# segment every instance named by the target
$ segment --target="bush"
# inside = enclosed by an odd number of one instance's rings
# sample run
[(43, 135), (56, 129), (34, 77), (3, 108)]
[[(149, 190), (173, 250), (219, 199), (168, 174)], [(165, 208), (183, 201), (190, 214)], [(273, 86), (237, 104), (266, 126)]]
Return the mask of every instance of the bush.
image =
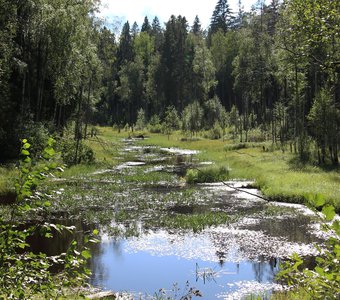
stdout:
[[(50, 193), (45, 193), (37, 190), (39, 185), (51, 171), (58, 169), (58, 164), (55, 160), (56, 153), (53, 147), (55, 143), (54, 139), (49, 139), (46, 147), (35, 157), (31, 157), (31, 144), (24, 138), (21, 148), (21, 159), (18, 164), (19, 175), (15, 183), (16, 199), (12, 205), (8, 215), (0, 215), (0, 299), (59, 299), (65, 288), (80, 286), (84, 286), (90, 273), (86, 266), (86, 261), (91, 255), (87, 247), (82, 251), (77, 246), (77, 242), (73, 241), (66, 253), (62, 253), (52, 256), (42, 253), (36, 253), (32, 252), (31, 238), (35, 235), (40, 234), (45, 238), (52, 238), (54, 234), (61, 234), (65, 231), (75, 232), (73, 228), (58, 224), (51, 224), (46, 221), (40, 224), (36, 220), (50, 212), (49, 208), (52, 204)], [(53, 269), (57, 264), (59, 269), (58, 274), (53, 273)], [(83, 242), (87, 245), (90, 237), (85, 237)]]
[(72, 139), (67, 139), (62, 142), (61, 147), (61, 155), (63, 160), (65, 164), (70, 165), (72, 165), (80, 163), (93, 163), (95, 160), (95, 156), (93, 150), (89, 147), (81, 142), (80, 141), (77, 156), (77, 158), (75, 157), (76, 153), (76, 141)]
[(204, 136), (205, 138), (212, 139), (219, 139), (221, 138), (223, 133), (222, 134), (222, 129), (219, 123), (217, 122), (215, 122), (214, 127), (209, 130)]
[(32, 154), (36, 154), (41, 152), (44, 148), (47, 141), (50, 135), (49, 134), (48, 125), (43, 123), (35, 123), (31, 121), (29, 122), (23, 126), (23, 128), (22, 132), (19, 132), (19, 138), (21, 139), (25, 138), (30, 141), (30, 143), (34, 145), (34, 149), (32, 149)]
[(149, 132), (154, 133), (161, 133), (163, 128), (160, 122), (160, 117), (159, 119), (158, 115), (153, 115), (151, 118), (147, 127), (148, 127)]

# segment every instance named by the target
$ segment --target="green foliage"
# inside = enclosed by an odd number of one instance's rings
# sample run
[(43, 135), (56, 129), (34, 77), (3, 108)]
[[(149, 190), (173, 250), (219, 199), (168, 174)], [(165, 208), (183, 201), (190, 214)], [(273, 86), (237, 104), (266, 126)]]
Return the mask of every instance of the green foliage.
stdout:
[[(320, 163), (325, 163), (325, 158), (327, 149), (337, 148), (337, 142), (339, 138), (338, 128), (339, 124), (338, 120), (339, 120), (340, 113), (334, 102), (333, 97), (328, 90), (322, 89), (316, 96), (312, 107), (308, 116), (309, 123), (311, 131), (321, 151)], [(330, 152), (331, 159), (336, 163), (337, 159), (337, 153)]]
[(199, 102), (196, 101), (191, 104), (190, 104), (186, 107), (185, 108), (183, 112), (183, 121), (182, 125), (183, 129), (192, 133), (193, 134), (197, 133), (202, 127), (203, 119), (203, 109), (199, 103)]
[[(75, 248), (76, 244), (73, 242), (67, 253), (62, 253), (56, 256), (50, 257), (43, 253), (34, 253), (30, 247), (29, 238), (39, 232), (46, 238), (52, 238), (52, 229), (59, 233), (63, 230), (72, 231), (72, 227), (67, 227), (62, 225), (46, 223), (40, 225), (34, 221), (40, 215), (47, 211), (51, 204), (51, 198), (48, 194), (38, 192), (37, 188), (51, 171), (58, 169), (58, 165), (55, 161), (56, 153), (54, 149), (55, 141), (50, 138), (42, 152), (38, 161), (30, 156), (31, 145), (26, 139), (22, 140), (21, 157), (19, 164), (19, 176), (15, 184), (17, 197), (15, 203), (11, 205), (10, 215), (0, 217), (0, 299), (30, 299), (41, 296), (46, 299), (61, 296), (63, 288), (77, 285), (84, 284), (89, 273), (85, 266), (89, 255), (86, 248), (80, 256)], [(62, 271), (56, 275), (52, 274), (51, 267), (56, 264), (62, 266)], [(85, 244), (90, 241), (86, 237)]]
[(148, 124), (148, 130), (152, 133), (161, 133), (162, 131), (162, 126), (160, 122), (160, 119), (158, 115), (153, 115), (150, 119), (149, 123)]
[(142, 108), (138, 111), (137, 115), (136, 128), (138, 130), (143, 130), (145, 128), (146, 124), (146, 119), (144, 110)]
[(334, 221), (330, 224), (325, 222), (323, 229), (331, 235), (325, 246), (317, 246), (320, 255), (316, 257), (316, 265), (311, 269), (302, 269), (303, 259), (299, 255), (295, 254), (288, 261), (283, 264), (282, 269), (277, 276), (289, 284), (304, 290), (309, 295), (311, 299), (338, 299), (340, 296), (340, 273), (339, 269), (340, 253), (340, 224), (339, 220), (334, 220), (335, 213), (334, 211), (334, 207), (330, 205), (323, 206), (325, 201), (322, 197), (315, 197), (315, 205), (322, 206), (322, 211), (325, 221)]
[(64, 162), (65, 163), (70, 166), (76, 164), (83, 163), (90, 164), (94, 162), (95, 160), (95, 156), (93, 151), (90, 147), (83, 143), (84, 142), (79, 143), (78, 148), (77, 161), (75, 161), (75, 158), (77, 143), (78, 142), (72, 139), (64, 139), (59, 147), (60, 147), (61, 152), (61, 156)]
[(198, 183), (203, 183), (220, 182), (228, 179), (229, 177), (229, 170), (228, 168), (224, 166), (219, 166), (221, 167), (213, 167), (201, 169), (190, 169), (187, 171), (186, 178), (187, 183), (191, 184)]
[(168, 135), (168, 139), (173, 130), (174, 131), (179, 128), (180, 124), (180, 122), (178, 114), (176, 109), (172, 106), (168, 107), (167, 108), (165, 114), (164, 120), (162, 124), (163, 126), (164, 133)]
[(204, 136), (205, 138), (214, 139), (219, 139), (221, 138), (223, 134), (223, 130), (219, 122), (215, 122), (212, 128), (205, 133)]

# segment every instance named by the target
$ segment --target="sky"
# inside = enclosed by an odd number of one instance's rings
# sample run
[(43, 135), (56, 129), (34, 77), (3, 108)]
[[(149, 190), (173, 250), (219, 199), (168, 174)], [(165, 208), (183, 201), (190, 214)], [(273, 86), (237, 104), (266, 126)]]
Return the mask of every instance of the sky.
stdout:
[[(102, 0), (101, 16), (107, 19), (109, 23), (116, 23), (116, 26), (121, 26), (128, 20), (131, 26), (135, 20), (140, 28), (146, 15), (148, 17), (150, 24), (155, 16), (157, 16), (162, 24), (168, 21), (172, 14), (176, 16), (180, 15), (185, 16), (190, 26), (192, 25), (196, 15), (198, 15), (203, 28), (206, 29), (210, 23), (210, 19), (217, 2), (217, 0), (165, 0)], [(258, 1), (256, 0), (241, 0), (245, 10), (249, 11), (252, 5)], [(238, 12), (238, 0), (229, 0), (228, 2), (233, 12)]]

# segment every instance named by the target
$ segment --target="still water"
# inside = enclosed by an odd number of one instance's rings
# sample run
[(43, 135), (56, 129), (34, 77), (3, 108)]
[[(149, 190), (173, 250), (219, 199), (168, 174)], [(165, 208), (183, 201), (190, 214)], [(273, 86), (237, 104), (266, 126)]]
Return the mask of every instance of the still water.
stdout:
[[(195, 161), (196, 152), (173, 149), (136, 146), (129, 143), (121, 153), (122, 163), (113, 169), (97, 172), (75, 184), (65, 183), (60, 194), (61, 203), (65, 203), (65, 211), (71, 212), (87, 220), (87, 224), (100, 229), (100, 242), (93, 247), (89, 266), (92, 272), (90, 283), (101, 289), (130, 294), (129, 299), (160, 299), (160, 295), (165, 299), (180, 299), (191, 291), (201, 295), (200, 299), (242, 299), (250, 295), (260, 295), (264, 300), (271, 292), (284, 288), (275, 279), (280, 263), (294, 253), (304, 256), (315, 256), (317, 252), (313, 243), (320, 243), (319, 228), (314, 215), (305, 206), (277, 203), (270, 203), (256, 196), (260, 193), (251, 187), (248, 182), (237, 181), (189, 186), (184, 183), (182, 178), (187, 168), (209, 163)], [(227, 215), (227, 221), (197, 229), (177, 225), (200, 220), (205, 222), (218, 214)]]
[(173, 288), (179, 287), (178, 296), (182, 296), (187, 292), (186, 285), (199, 290), (203, 299), (239, 299), (249, 293), (255, 293), (262, 294), (273, 289), (281, 289), (280, 285), (273, 283), (274, 277), (279, 267), (279, 261), (275, 259), (267, 260), (261, 259), (250, 261), (245, 260), (233, 261), (233, 253), (221, 253), (218, 245), (214, 244), (210, 234), (204, 233), (192, 236), (188, 234), (175, 235), (160, 231), (121, 241), (109, 240), (102, 241), (94, 253), (91, 263), (93, 274), (91, 280), (92, 284), (109, 290), (133, 292), (135, 296), (140, 295), (147, 295), (151, 296), (161, 288), (168, 290), (167, 294), (174, 295)]

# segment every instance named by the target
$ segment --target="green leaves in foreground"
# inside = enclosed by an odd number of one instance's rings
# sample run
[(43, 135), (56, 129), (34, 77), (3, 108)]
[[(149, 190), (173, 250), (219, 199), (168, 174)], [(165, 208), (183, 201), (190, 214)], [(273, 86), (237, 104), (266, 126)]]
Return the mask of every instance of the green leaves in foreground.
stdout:
[[(9, 216), (0, 216), (0, 299), (55, 299), (62, 294), (65, 287), (84, 286), (90, 273), (86, 266), (87, 260), (92, 256), (87, 246), (96, 240), (86, 235), (81, 248), (76, 241), (72, 242), (67, 252), (50, 257), (42, 253), (37, 254), (32, 252), (30, 248), (30, 238), (39, 234), (44, 238), (51, 238), (56, 234), (63, 234), (65, 230), (73, 233), (74, 227), (69, 227), (59, 224), (53, 224), (46, 222), (42, 224), (35, 221), (48, 212), (53, 200), (50, 196), (37, 190), (41, 182), (48, 176), (50, 172), (58, 168), (58, 164), (55, 160), (56, 153), (53, 147), (55, 142), (53, 139), (49, 139), (46, 147), (38, 158), (34, 159), (30, 157), (31, 144), (24, 138), (21, 149), (21, 159), (19, 163), (19, 175), (16, 181), (15, 186), (17, 197), (16, 202), (12, 205)], [(51, 268), (58, 264), (59, 274), (53, 274)], [(97, 230), (93, 232), (93, 236), (98, 234)]]
[(315, 267), (311, 269), (301, 268), (303, 265), (303, 258), (296, 254), (291, 257), (290, 260), (284, 263), (278, 277), (282, 279), (290, 285), (294, 286), (300, 289), (304, 289), (311, 299), (340, 299), (340, 271), (339, 267), (340, 259), (340, 227), (339, 220), (333, 220), (335, 216), (335, 212), (334, 207), (328, 204), (324, 206), (325, 200), (319, 197), (315, 199), (314, 204), (315, 206), (322, 207), (322, 212), (324, 216), (324, 220), (327, 222), (333, 221), (331, 225), (325, 223), (323, 227), (331, 236), (326, 243), (326, 245), (322, 248), (318, 246), (319, 255), (316, 259), (316, 263)]

